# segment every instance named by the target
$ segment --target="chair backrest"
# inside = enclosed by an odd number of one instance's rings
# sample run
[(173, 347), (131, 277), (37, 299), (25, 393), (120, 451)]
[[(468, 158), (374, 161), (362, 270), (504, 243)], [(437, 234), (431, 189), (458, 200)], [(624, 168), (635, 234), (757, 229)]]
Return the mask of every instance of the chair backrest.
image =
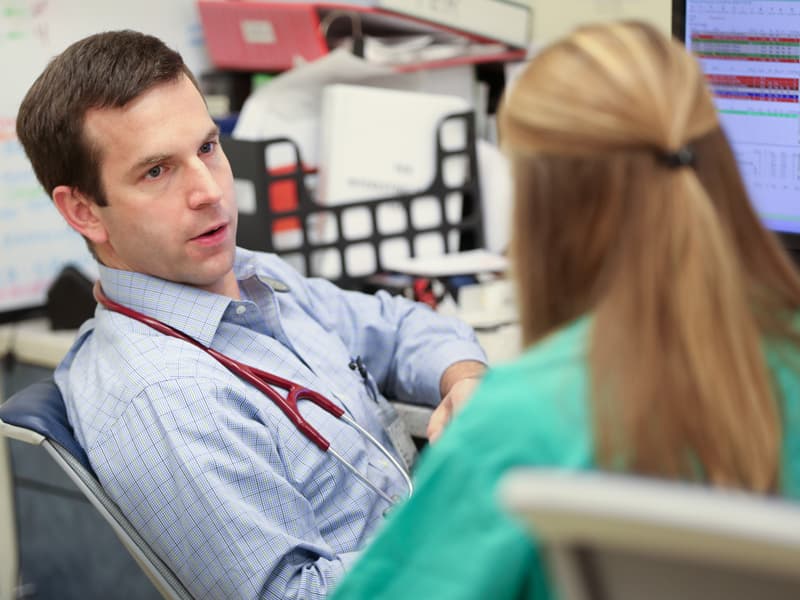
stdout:
[(172, 600), (191, 600), (192, 596), (171, 570), (156, 554), (134, 528), (115, 503), (103, 489), (92, 470), (86, 454), (76, 439), (67, 418), (65, 406), (59, 390), (52, 379), (33, 384), (16, 393), (0, 406), (0, 434), (6, 437), (41, 446), (64, 471), (113, 529), (123, 544), (165, 599)]
[(739, 492), (722, 491), (703, 486), (600, 473), (572, 473), (541, 469), (521, 469), (510, 472), (500, 484), (500, 503), (524, 522), (548, 560), (553, 581), (563, 600), (704, 599), (737, 600), (763, 598), (778, 600), (800, 598), (800, 507), (787, 501)]

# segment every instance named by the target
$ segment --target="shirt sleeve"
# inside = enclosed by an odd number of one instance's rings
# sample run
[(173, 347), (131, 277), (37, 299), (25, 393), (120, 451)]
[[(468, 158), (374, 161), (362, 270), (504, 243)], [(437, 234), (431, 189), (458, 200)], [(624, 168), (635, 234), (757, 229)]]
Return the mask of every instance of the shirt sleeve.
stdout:
[[(491, 439), (481, 433), (476, 439), (473, 428), (459, 428), (460, 416), (438, 443), (427, 450), (418, 469), (415, 494), (391, 516), (388, 523), (336, 590), (333, 600), (424, 598), (449, 599), (524, 598), (549, 599), (550, 595), (543, 565), (534, 543), (522, 527), (504, 513), (495, 498), (497, 483), (515, 454), (502, 448), (484, 453)], [(474, 403), (490, 404), (486, 388), (471, 400), (465, 411), (471, 409)]]
[(456, 318), (439, 315), (426, 305), (380, 291), (375, 294), (366, 294), (342, 290), (326, 280), (315, 278), (304, 279), (297, 277), (292, 285), (302, 285), (301, 301), (308, 314), (328, 330), (337, 332), (354, 357), (360, 356), (384, 395), (401, 401), (436, 406), (441, 399), (439, 387), (442, 375), (450, 365), (463, 360), (487, 361), (471, 327)]
[[(253, 599), (304, 598), (323, 599), (354, 560), (355, 551), (336, 553), (322, 536), (311, 505), (292, 482), (271, 425), (259, 414), (249, 414), (237, 392), (206, 377), (185, 376), (149, 385), (135, 397), (126, 410), (89, 451), (102, 484), (137, 529), (167, 563), (196, 598), (230, 598)], [(344, 512), (342, 518), (357, 518)]]
[(511, 364), (493, 368), (483, 379), (472, 399), (446, 429), (441, 439), (423, 453), (416, 475), (416, 491), (391, 517), (388, 523), (340, 584), (333, 600), (428, 598), (460, 600), (491, 598), (525, 598), (549, 600), (552, 596), (545, 567), (534, 536), (504, 511), (496, 497), (499, 481), (514, 466), (545, 466), (576, 470), (594, 469), (592, 423), (587, 402), (585, 358), (572, 348), (580, 343), (571, 337), (541, 352), (532, 352)]

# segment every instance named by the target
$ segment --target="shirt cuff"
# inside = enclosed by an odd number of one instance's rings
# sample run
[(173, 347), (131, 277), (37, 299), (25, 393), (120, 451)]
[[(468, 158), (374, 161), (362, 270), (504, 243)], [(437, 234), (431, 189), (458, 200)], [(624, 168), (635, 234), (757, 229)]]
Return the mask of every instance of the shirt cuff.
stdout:
[(424, 365), (418, 376), (415, 403), (436, 407), (441, 402), (440, 387), (441, 378), (448, 367), (457, 362), (470, 360), (480, 362), (488, 365), (486, 355), (477, 342), (458, 340), (435, 345), (418, 359), (420, 364)]

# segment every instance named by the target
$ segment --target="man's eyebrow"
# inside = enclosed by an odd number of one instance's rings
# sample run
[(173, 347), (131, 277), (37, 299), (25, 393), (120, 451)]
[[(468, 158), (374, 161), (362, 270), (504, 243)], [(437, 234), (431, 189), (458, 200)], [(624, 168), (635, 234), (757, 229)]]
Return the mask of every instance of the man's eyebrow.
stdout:
[(130, 173), (134, 174), (141, 170), (168, 160), (173, 156), (170, 154), (157, 154), (145, 157), (134, 164), (129, 170)]
[[(135, 173), (146, 168), (166, 161), (167, 162), (172, 158), (173, 154), (153, 154), (145, 157), (138, 161), (130, 168), (129, 172)], [(215, 125), (209, 129), (207, 134), (202, 138), (206, 140), (219, 137), (220, 133), (220, 129), (218, 125)]]

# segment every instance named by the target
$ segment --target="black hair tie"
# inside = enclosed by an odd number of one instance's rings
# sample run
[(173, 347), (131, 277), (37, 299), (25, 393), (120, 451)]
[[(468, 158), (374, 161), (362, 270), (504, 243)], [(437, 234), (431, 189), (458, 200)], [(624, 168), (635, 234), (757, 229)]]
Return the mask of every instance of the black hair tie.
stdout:
[(688, 166), (692, 168), (695, 164), (695, 157), (694, 153), (690, 147), (686, 145), (674, 152), (660, 154), (661, 161), (669, 168), (675, 169)]

